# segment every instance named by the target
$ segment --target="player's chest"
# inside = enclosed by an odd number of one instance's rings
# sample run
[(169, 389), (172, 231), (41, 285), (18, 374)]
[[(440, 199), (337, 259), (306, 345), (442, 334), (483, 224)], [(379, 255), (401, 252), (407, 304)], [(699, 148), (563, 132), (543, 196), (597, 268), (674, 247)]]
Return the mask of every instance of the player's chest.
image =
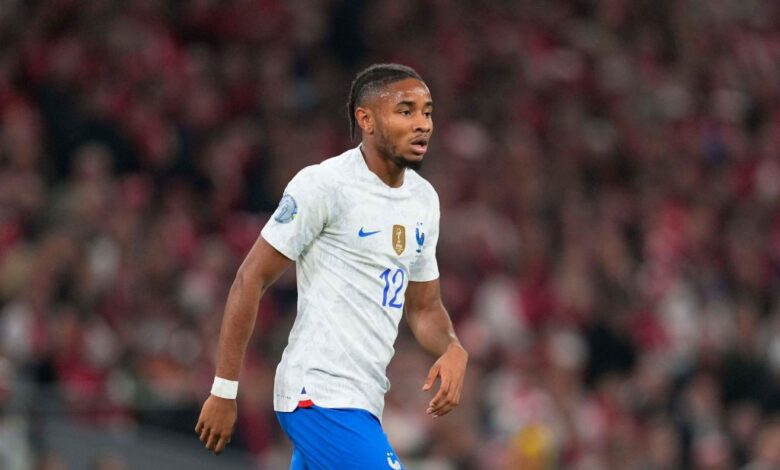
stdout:
[(409, 264), (420, 256), (426, 245), (426, 237), (430, 220), (428, 209), (415, 200), (385, 200), (374, 198), (366, 198), (355, 202), (341, 211), (341, 215), (327, 230), (333, 241), (350, 254), (361, 258), (374, 259), (378, 262), (385, 263)]

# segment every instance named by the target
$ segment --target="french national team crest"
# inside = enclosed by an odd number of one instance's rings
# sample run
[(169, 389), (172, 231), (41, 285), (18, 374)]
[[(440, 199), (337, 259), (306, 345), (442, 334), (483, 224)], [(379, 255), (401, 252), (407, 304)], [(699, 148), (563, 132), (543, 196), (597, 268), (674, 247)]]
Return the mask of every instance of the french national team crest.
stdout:
[(405, 227), (402, 225), (393, 225), (392, 236), (392, 244), (395, 251), (399, 256), (405, 251), (406, 242)]

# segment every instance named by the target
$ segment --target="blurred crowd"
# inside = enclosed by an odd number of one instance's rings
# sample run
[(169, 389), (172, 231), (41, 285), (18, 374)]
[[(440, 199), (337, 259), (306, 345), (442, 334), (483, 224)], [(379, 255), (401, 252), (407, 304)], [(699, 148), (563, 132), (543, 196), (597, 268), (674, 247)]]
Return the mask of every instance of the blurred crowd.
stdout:
[[(169, 0), (5, 0), (0, 3), (0, 468), (60, 469), (37, 425), (50, 412), (66, 412), (80, 422), (111, 430), (156, 426), (190, 435), (211, 383), (222, 309), (236, 269), (275, 207), (285, 185), (298, 170), (357, 144), (348, 137), (345, 102), (355, 72), (374, 62), (401, 62), (417, 69), (433, 91), (436, 132), (422, 172), (441, 194), (442, 217), (438, 254), (444, 300), (471, 358), (463, 404), (449, 416), (432, 421), (424, 412), (430, 396), (420, 390), (433, 359), (420, 350), (404, 326), (397, 343), (383, 425), (406, 467), (418, 469), (780, 469), (780, 3), (770, 0), (544, 0), (479, 2), (466, 0), (199, 0), (184, 2)], [(290, 447), (276, 423), (271, 404), (273, 373), (295, 316), (295, 281), (292, 269), (264, 296), (241, 382), (238, 430), (231, 447), (248, 450), (261, 468), (285, 468)]]

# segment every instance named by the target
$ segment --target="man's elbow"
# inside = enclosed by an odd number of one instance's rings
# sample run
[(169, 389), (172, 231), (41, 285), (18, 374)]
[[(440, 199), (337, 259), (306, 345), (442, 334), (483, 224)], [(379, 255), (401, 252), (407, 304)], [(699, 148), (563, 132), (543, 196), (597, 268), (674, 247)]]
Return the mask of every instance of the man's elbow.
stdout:
[(408, 306), (406, 309), (406, 316), (407, 322), (414, 331), (420, 324), (424, 322), (425, 318), (429, 316), (435, 309), (429, 307), (421, 306)]

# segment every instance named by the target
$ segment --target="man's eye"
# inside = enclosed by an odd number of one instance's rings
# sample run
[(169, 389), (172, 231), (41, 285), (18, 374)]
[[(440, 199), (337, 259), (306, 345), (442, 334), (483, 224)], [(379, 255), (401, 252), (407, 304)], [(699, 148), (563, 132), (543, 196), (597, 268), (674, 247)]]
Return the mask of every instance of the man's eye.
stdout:
[(412, 112), (408, 110), (404, 110), (400, 112), (402, 113), (401, 114), (405, 116), (411, 116)]
[(428, 111), (430, 112), (426, 112), (423, 114), (427, 117), (431, 117), (432, 116), (432, 112)]

